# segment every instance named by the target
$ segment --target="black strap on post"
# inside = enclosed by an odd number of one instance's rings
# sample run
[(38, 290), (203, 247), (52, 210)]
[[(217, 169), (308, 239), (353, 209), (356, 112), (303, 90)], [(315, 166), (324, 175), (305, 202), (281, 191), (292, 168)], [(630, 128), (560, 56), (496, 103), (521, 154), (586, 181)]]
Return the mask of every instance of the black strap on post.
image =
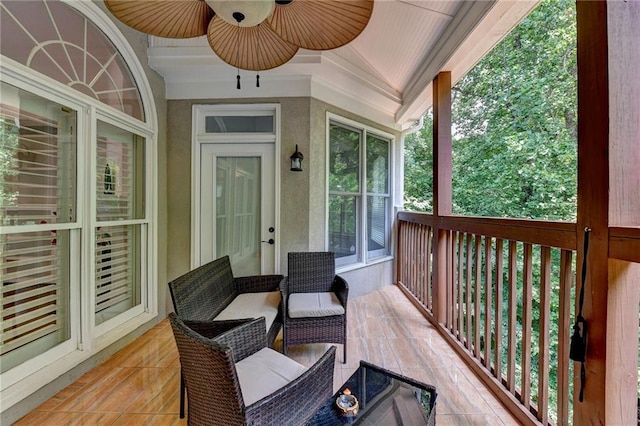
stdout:
[(585, 286), (587, 270), (587, 260), (589, 240), (591, 229), (585, 227), (584, 246), (584, 250), (582, 266), (581, 287), (579, 297), (578, 313), (573, 329), (573, 333), (571, 337), (569, 358), (573, 360), (581, 363), (580, 377), (581, 381), (579, 397), (579, 402), (583, 402), (586, 377), (586, 370), (585, 366), (587, 346), (587, 323), (585, 319), (582, 315), (584, 300)]

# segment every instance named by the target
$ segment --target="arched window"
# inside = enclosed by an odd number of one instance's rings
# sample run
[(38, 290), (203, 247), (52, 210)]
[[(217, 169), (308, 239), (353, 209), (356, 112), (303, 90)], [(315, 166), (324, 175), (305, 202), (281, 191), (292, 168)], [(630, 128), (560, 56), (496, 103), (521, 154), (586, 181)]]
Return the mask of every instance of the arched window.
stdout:
[[(54, 368), (61, 373), (93, 355), (95, 350), (122, 337), (134, 326), (151, 320), (157, 313), (153, 280), (155, 265), (153, 219), (155, 205), (151, 186), (155, 172), (154, 157), (155, 111), (148, 82), (133, 51), (111, 20), (92, 2), (47, 1), (0, 1), (0, 294), (1, 298), (0, 361), (1, 400), (15, 403), (43, 385)], [(37, 374), (46, 367), (50, 374)]]
[(80, 13), (60, 1), (12, 1), (2, 3), (0, 18), (0, 48), (2, 55), (12, 59), (28, 67), (140, 120), (144, 120), (141, 97), (138, 88), (124, 59), (106, 35), (93, 23)]

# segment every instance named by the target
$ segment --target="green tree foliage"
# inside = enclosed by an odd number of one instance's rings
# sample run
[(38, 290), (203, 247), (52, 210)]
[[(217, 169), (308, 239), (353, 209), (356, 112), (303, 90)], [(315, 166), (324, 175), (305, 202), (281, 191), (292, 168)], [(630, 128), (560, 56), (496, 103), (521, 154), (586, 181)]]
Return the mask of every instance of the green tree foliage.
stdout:
[[(576, 220), (576, 164), (577, 104), (575, 3), (567, 0), (545, 0), (466, 75), (453, 87), (453, 208), (455, 214), (559, 220)], [(405, 146), (405, 199), (407, 208), (429, 212), (432, 192), (432, 145), (430, 120), (425, 119), (426, 125), (420, 133), (407, 138)]]
[(404, 170), (404, 208), (408, 210), (420, 212), (432, 212), (433, 186), (432, 172), (433, 168), (433, 124), (432, 109), (430, 109), (424, 117), (423, 127), (416, 133), (409, 134), (405, 137), (404, 156), (405, 169)]
[(576, 213), (576, 143), (577, 125), (575, 19), (573, 2), (562, 0), (546, 0), (469, 73), (456, 85), (453, 92), (454, 152), (453, 192), (454, 212), (458, 214), (564, 220), (574, 220)]

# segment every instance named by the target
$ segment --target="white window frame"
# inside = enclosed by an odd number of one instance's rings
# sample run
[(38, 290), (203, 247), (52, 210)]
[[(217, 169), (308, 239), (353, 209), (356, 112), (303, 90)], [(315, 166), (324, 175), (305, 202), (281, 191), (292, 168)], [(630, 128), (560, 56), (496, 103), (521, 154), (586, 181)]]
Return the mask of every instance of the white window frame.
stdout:
[[(393, 218), (394, 182), (394, 172), (395, 136), (375, 128), (327, 111), (326, 116), (326, 197), (325, 204), (326, 208), (325, 215), (326, 220), (325, 249), (330, 251), (329, 242), (329, 216), (330, 184), (329, 180), (330, 174), (330, 124), (334, 123), (360, 132), (361, 136), (359, 157), (359, 175), (360, 189), (357, 198), (359, 205), (359, 225), (357, 231), (357, 252), (352, 256), (347, 256), (341, 259), (336, 259), (336, 267), (342, 272), (387, 260), (391, 258), (393, 248), (391, 231)], [(367, 204), (368, 196), (366, 176), (366, 154), (367, 134), (389, 141), (388, 196), (388, 203), (386, 211), (387, 219), (385, 225), (386, 243), (386, 249), (381, 249), (374, 252), (369, 251), (367, 240)]]
[[(156, 317), (158, 313), (157, 276), (158, 215), (157, 208), (157, 115), (153, 95), (143, 67), (129, 43), (113, 21), (95, 3), (62, 0), (66, 5), (75, 9), (102, 30), (118, 50), (127, 64), (138, 86), (143, 103), (145, 122), (140, 121), (89, 96), (69, 89), (66, 85), (36, 72), (4, 56), (0, 62), (0, 74), (3, 82), (42, 97), (70, 107), (77, 111), (77, 221), (59, 225), (57, 229), (70, 229), (71, 256), (80, 260), (71, 266), (70, 301), (71, 334), (70, 339), (0, 375), (2, 410), (8, 409), (58, 377)], [(97, 119), (133, 132), (145, 139), (145, 219), (116, 222), (119, 224), (141, 224), (144, 241), (141, 256), (141, 304), (95, 327), (94, 301), (95, 297), (95, 215), (96, 155)], [(24, 226), (19, 231), (26, 232), (33, 230)], [(6, 227), (3, 232), (16, 231)]]

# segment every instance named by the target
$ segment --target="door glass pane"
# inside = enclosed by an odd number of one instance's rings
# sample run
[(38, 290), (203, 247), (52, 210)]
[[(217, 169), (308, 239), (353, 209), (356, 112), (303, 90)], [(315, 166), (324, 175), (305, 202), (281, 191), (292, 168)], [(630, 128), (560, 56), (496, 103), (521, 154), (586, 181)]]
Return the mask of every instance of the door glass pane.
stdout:
[(0, 364), (2, 373), (29, 359), (50, 349), (70, 338), (70, 321), (69, 310), (70, 290), (69, 267), (69, 230), (45, 231), (0, 235), (0, 270), (1, 282), (0, 291), (2, 307), (1, 306)]
[(259, 157), (217, 157), (216, 164), (215, 206), (216, 214), (216, 257), (230, 256), (234, 276), (259, 275), (261, 271), (260, 253), (261, 245), (260, 237), (261, 197), (260, 183), (261, 165)]
[(96, 256), (95, 260), (96, 288), (95, 304), (96, 326), (101, 323), (140, 304), (141, 300), (141, 230), (143, 225), (120, 225), (107, 227), (98, 227), (96, 231)]
[(4, 83), (0, 83), (0, 225), (24, 225), (62, 223), (75, 222), (76, 164), (76, 112), (64, 106), (37, 96)]
[(132, 132), (98, 121), (96, 187), (97, 221), (106, 221), (144, 218), (144, 139)]

